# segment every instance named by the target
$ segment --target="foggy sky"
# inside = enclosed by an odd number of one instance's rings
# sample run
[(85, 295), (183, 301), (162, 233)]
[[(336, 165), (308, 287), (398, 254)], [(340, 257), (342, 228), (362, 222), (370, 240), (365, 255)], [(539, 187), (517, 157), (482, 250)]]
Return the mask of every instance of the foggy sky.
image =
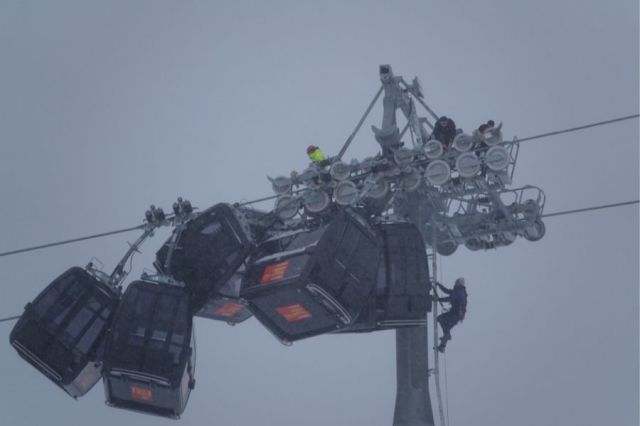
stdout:
[[(272, 194), (266, 178), (306, 167), (306, 145), (317, 144), (329, 155), (337, 153), (379, 86), (377, 65), (388, 63), (407, 80), (419, 76), (429, 105), (439, 114), (453, 117), (468, 132), (489, 119), (504, 122), (505, 137), (523, 137), (639, 112), (638, 2), (633, 0), (516, 2), (503, 0), (475, 2), (449, 1), (171, 1), (1, 0), (0, 13), (0, 252), (42, 243), (137, 225), (150, 203), (168, 208), (179, 195), (201, 208)], [(536, 244), (520, 239), (509, 247), (487, 252), (470, 252), (463, 248), (441, 262), (441, 281), (450, 285), (457, 276), (465, 276), (470, 299), (467, 318), (454, 332), (445, 357), (450, 425), (615, 425), (638, 425), (639, 214), (637, 206), (546, 219), (547, 235)], [(198, 318), (196, 385), (180, 425), (391, 425), (395, 392), (395, 345), (393, 332), (351, 336), (322, 336), (283, 347), (254, 318), (235, 327)], [(547, 193), (546, 213), (639, 198), (639, 136), (637, 119), (581, 132), (522, 143), (513, 186), (537, 185)], [(75, 402), (20, 359), (7, 340), (12, 322), (0, 326), (0, 423), (7, 425), (68, 424), (170, 424), (168, 420), (105, 407), (101, 384)], [(50, 281), (73, 264), (83, 266), (95, 255), (110, 271), (136, 235), (132, 233), (0, 259), (0, 317), (15, 315)], [(347, 160), (377, 153), (370, 125), (380, 126), (382, 111), (378, 105), (345, 156)], [(133, 280), (147, 267), (169, 230), (163, 230), (134, 258)]]

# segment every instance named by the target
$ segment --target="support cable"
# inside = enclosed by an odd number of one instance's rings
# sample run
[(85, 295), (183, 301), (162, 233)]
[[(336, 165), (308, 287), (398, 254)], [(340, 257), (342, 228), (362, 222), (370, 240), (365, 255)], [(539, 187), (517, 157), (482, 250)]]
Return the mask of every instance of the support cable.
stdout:
[[(112, 235), (144, 228), (144, 224), (136, 227), (128, 228), (116, 231), (109, 232), (68, 240), (37, 246), (29, 248), (0, 253), (0, 256), (6, 256), (50, 247), (65, 244), (81, 241), (93, 238), (98, 238), (104, 236)], [(623, 202), (610, 204), (570, 210), (545, 214), (540, 217), (551, 217), (578, 213), (602, 209), (612, 208), (629, 205), (639, 204), (640, 200), (634, 200)], [(21, 317), (18, 315), (0, 319), (0, 323), (15, 320)], [(437, 305), (434, 303), (434, 324), (436, 323), (435, 318), (437, 315)], [(437, 344), (437, 323), (433, 333)]]
[(640, 114), (634, 114), (632, 115), (626, 116), (604, 121), (589, 124), (571, 128), (541, 134), (524, 138), (518, 138), (518, 142), (523, 142), (557, 135), (576, 131), (599, 126), (610, 124), (631, 119), (638, 118)]
[(636, 204), (640, 203), (640, 200), (633, 200), (629, 201), (611, 204), (590, 207), (565, 211), (556, 212), (547, 214), (544, 214), (540, 217), (550, 217), (571, 214), (585, 212), (595, 210), (610, 208)]
[[(0, 257), (61, 245), (128, 232), (136, 230), (143, 229), (145, 225), (141, 225), (133, 227), (67, 240), (21, 249), (0, 253)], [(585, 125), (552, 132), (545, 133), (529, 137), (518, 139), (519, 142), (523, 142), (575, 131), (615, 123), (640, 117), (640, 113)], [(383, 87), (381, 87), (368, 108), (363, 117), (352, 134), (347, 140), (341, 151), (340, 158), (346, 150), (368, 114), (382, 92)], [(543, 215), (542, 217), (548, 217), (585, 211), (638, 203), (638, 200), (615, 204), (575, 210), (575, 211), (560, 212)], [(244, 206), (268, 200), (276, 199), (278, 195), (275, 195), (238, 203), (237, 206)]]
[(439, 116), (419, 97), (415, 97), (415, 98), (431, 115), (436, 121), (439, 119)]
[(346, 151), (356, 135), (368, 115), (371, 111), (380, 96), (383, 92), (384, 86), (381, 86), (358, 123), (356, 127), (347, 140), (344, 144), (337, 156), (338, 159), (342, 159), (342, 157)]
[(274, 196), (269, 196), (253, 200), (249, 201), (242, 202), (237, 204), (239, 207), (253, 204), (264, 201), (266, 201), (278, 198), (278, 195), (272, 195)]
[(107, 232), (66, 240), (20, 249), (6, 252), (0, 253), (0, 257), (12, 255), (20, 253), (38, 250), (46, 248), (78, 242), (113, 235), (144, 229), (146, 225), (140, 225), (133, 227), (127, 228), (114, 231)]
[[(280, 196), (278, 195), (271, 195), (273, 196), (269, 196), (249, 201), (244, 201), (237, 203), (234, 204), (235, 207), (241, 207), (261, 202), (276, 199)], [(298, 189), (291, 192), (292, 195), (295, 194), (305, 191), (302, 189)]]
[[(604, 121), (589, 124), (571, 128), (545, 133), (523, 138), (517, 138), (518, 142), (528, 141), (576, 131), (599, 126), (606, 125), (622, 121), (638, 118), (640, 114), (635, 114), (626, 116)], [(346, 141), (338, 157), (341, 158), (359, 129), (364, 119), (361, 119), (353, 133)], [(240, 206), (248, 205), (277, 198), (277, 196), (270, 196), (268, 197), (260, 198), (255, 200), (243, 202), (238, 204)], [(363, 118), (368, 114), (368, 112), (377, 99), (382, 90), (382, 86), (381, 88), (367, 110)], [(437, 118), (438, 115), (432, 114)], [(422, 99), (416, 98), (420, 101)], [(406, 132), (406, 128), (403, 132)]]
[[(138, 226), (102, 233), (71, 239), (15, 250), (0, 253), (0, 257), (8, 256), (21, 253), (52, 247), (69, 244), (102, 237), (144, 229), (146, 225), (140, 225)], [(571, 210), (550, 213), (542, 215), (541, 217), (550, 217), (590, 211), (636, 204), (640, 203), (640, 200), (633, 200), (623, 202)], [(239, 205), (245, 205), (278, 197), (276, 196), (266, 198), (249, 202), (240, 203)]]

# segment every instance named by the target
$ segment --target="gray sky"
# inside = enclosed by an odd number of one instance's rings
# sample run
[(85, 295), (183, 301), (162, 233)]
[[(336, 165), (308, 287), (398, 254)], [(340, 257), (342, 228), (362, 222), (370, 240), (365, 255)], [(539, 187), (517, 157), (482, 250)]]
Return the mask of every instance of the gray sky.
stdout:
[[(638, 2), (633, 0), (482, 1), (181, 1), (50, 1), (1, 0), (0, 15), (0, 251), (136, 225), (150, 203), (168, 207), (179, 194), (201, 207), (271, 194), (266, 175), (285, 174), (306, 165), (305, 146), (317, 143), (328, 155), (338, 151), (378, 87), (377, 65), (390, 62), (398, 75), (421, 78), (429, 105), (468, 131), (490, 118), (504, 122), (506, 137), (522, 137), (638, 112)], [(522, 240), (496, 251), (470, 253), (463, 248), (441, 263), (445, 283), (465, 275), (470, 296), (468, 319), (454, 331), (446, 356), (450, 425), (638, 425), (638, 206), (547, 219), (547, 236), (537, 244)], [(196, 320), (198, 340), (197, 383), (181, 425), (391, 425), (395, 394), (394, 333), (388, 332), (358, 336), (323, 336), (284, 347), (253, 319), (233, 328), (213, 321)], [(536, 184), (547, 193), (547, 212), (638, 199), (638, 121), (632, 121), (522, 144), (514, 184)], [(163, 424), (169, 421), (105, 407), (102, 386), (75, 402), (20, 359), (7, 342), (11, 324), (0, 323), (0, 359), (4, 378), (0, 383), (0, 420), (6, 425), (89, 423), (95, 426), (134, 422), (139, 425)], [(110, 269), (136, 235), (119, 236), (0, 259), (0, 316), (14, 315), (60, 272), (96, 256)], [(345, 157), (364, 157), (378, 151), (368, 125), (381, 123), (381, 108), (377, 108)], [(135, 259), (134, 277), (150, 265), (156, 249), (167, 235), (166, 230), (149, 242)]]

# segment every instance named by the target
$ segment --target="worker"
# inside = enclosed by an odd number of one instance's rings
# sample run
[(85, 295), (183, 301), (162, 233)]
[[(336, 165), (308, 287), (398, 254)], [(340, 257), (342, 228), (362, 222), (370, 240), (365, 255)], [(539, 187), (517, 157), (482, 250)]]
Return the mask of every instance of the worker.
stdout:
[(324, 154), (323, 153), (320, 149), (320, 148), (314, 145), (309, 145), (307, 148), (307, 154), (310, 160), (314, 163), (319, 163), (324, 162), (325, 158)]
[[(488, 146), (486, 142), (485, 136), (490, 136), (490, 134), (486, 134), (495, 128), (495, 123), (493, 120), (489, 120), (485, 123), (481, 124), (478, 128), (474, 130), (472, 135), (476, 143), (476, 148), (475, 152), (477, 156), (483, 156)], [(485, 177), (488, 169), (487, 165), (483, 162), (481, 169), (481, 175)]]
[(466, 313), (467, 301), (467, 295), (464, 278), (458, 278), (455, 282), (453, 289), (449, 289), (438, 282), (437, 285), (447, 296), (441, 298), (435, 297), (435, 300), (442, 302), (448, 302), (451, 306), (449, 310), (439, 315), (437, 319), (443, 331), (443, 335), (440, 339), (440, 343), (437, 348), (440, 352), (444, 352), (447, 343), (451, 338), (450, 331), (456, 324), (463, 321)]
[(480, 125), (477, 129), (473, 131), (473, 135), (475, 139), (479, 142), (479, 147), (486, 147), (485, 138), (485, 133), (489, 132), (495, 128), (495, 122), (492, 120), (488, 120), (487, 122)]
[(488, 120), (487, 122), (479, 126), (477, 130), (478, 130), (479, 133), (483, 134), (488, 131), (494, 128), (495, 126), (495, 122), (492, 120)]
[(443, 145), (445, 149), (449, 147), (453, 141), (453, 140), (456, 135), (456, 124), (452, 119), (445, 116), (441, 116), (435, 123), (431, 138), (440, 141)]

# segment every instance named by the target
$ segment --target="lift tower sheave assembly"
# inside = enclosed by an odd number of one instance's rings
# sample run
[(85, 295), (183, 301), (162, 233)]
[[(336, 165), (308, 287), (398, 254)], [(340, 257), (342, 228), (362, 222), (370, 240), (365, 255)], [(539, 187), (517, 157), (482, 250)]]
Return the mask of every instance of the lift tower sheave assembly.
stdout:
[[(457, 127), (452, 119), (437, 115), (427, 104), (418, 78), (408, 83), (388, 65), (379, 66), (380, 87), (338, 155), (326, 157), (316, 145), (307, 147), (310, 162), (303, 170), (269, 179), (276, 198), (273, 208), (264, 212), (242, 204), (217, 204), (197, 213), (188, 201), (178, 199), (170, 216), (152, 206), (146, 215), (145, 232), (129, 250), (110, 276), (93, 267), (73, 268), (52, 282), (26, 309), (9, 338), (20, 355), (74, 398), (84, 395), (102, 376), (108, 405), (177, 419), (185, 409), (195, 382), (195, 343), (192, 339), (193, 316), (237, 324), (253, 316), (286, 346), (305, 338), (334, 333), (359, 333), (390, 329), (396, 330), (397, 390), (393, 426), (434, 426), (433, 407), (437, 401), (439, 426), (446, 426), (439, 383), (439, 359), (434, 347), (434, 368), (429, 368), (429, 349), (438, 343), (436, 292), (437, 255), (450, 256), (461, 246), (472, 251), (492, 249), (512, 244), (519, 236), (534, 242), (544, 237), (544, 191), (531, 185), (510, 189), (519, 151), (519, 140), (503, 141), (502, 125), (491, 120), (468, 133)], [(121, 282), (126, 278), (125, 265), (142, 242), (161, 225), (172, 225), (173, 233), (156, 253), (155, 274), (145, 273), (122, 292)], [(372, 126), (373, 136), (381, 151), (361, 160), (345, 161), (344, 154), (382, 94), (383, 113), (381, 127)], [(428, 312), (433, 320), (433, 344), (428, 343)], [(429, 378), (434, 377), (436, 401), (431, 400)], [(402, 131), (398, 125), (397, 109), (402, 113)]]

